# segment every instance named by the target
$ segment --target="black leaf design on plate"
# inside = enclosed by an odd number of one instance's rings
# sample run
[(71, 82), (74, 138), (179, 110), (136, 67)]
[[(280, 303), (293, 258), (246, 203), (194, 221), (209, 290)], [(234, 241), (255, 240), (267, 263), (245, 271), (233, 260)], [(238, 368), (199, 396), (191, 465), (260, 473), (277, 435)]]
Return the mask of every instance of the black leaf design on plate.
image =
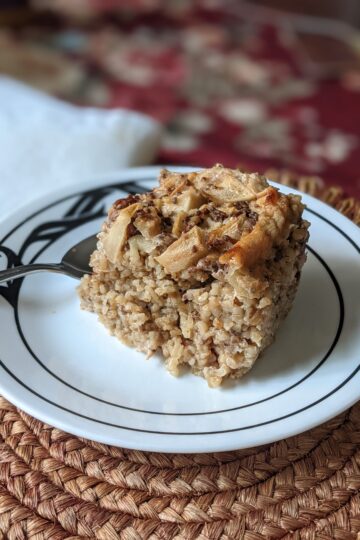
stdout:
[[(45, 222), (35, 227), (25, 239), (17, 254), (10, 248), (0, 245), (0, 258), (3, 254), (7, 259), (6, 268), (10, 268), (24, 264), (24, 258), (26, 261), (26, 253), (30, 246), (39, 245), (39, 247), (28, 262), (31, 264), (54, 242), (65, 234), (78, 227), (83, 224), (102, 217), (106, 216), (106, 204), (99, 204), (105, 197), (118, 189), (125, 192), (133, 194), (147, 192), (146, 188), (134, 182), (128, 182), (126, 183), (116, 183), (80, 193), (61, 219)], [(24, 278), (20, 278), (10, 282), (0, 287), (0, 296), (4, 297), (15, 310), (16, 308), (21, 284)]]
[[(101, 200), (113, 191), (113, 188), (100, 188), (85, 192), (79, 196), (78, 200), (73, 204), (65, 214), (64, 217), (80, 216), (87, 215), (92, 212)], [(102, 212), (102, 215), (104, 215), (106, 211), (105, 205), (103, 205), (97, 210)]]
[(29, 247), (35, 243), (42, 243), (41, 247), (31, 259), (30, 263), (34, 262), (48, 246), (65, 234), (85, 223), (104, 216), (104, 210), (101, 208), (94, 213), (75, 218), (65, 218), (65, 219), (46, 222), (36, 227), (25, 240), (19, 252), (20, 259), (23, 259), (26, 251)]
[[(23, 278), (21, 278), (6, 283), (5, 285), (0, 285), (0, 295), (7, 300), (12, 307), (15, 308), (18, 298), (21, 282)], [(9, 248), (0, 245), (0, 259), (2, 259), (5, 255), (6, 259), (6, 269), (12, 268), (21, 264), (21, 260), (17, 254)]]

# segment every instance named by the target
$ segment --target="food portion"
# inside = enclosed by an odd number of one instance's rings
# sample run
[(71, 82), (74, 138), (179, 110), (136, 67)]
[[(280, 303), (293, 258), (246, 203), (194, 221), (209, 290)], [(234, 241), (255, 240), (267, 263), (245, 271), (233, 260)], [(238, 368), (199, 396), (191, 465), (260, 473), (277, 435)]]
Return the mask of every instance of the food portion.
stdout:
[(188, 173), (160, 172), (159, 186), (148, 193), (129, 196), (114, 203), (100, 233), (97, 248), (91, 258), (92, 274), (84, 276), (79, 288), (82, 308), (98, 313), (99, 320), (121, 341), (151, 356), (157, 351), (162, 352), (167, 369), (176, 376), (183, 366), (188, 366), (194, 374), (203, 376), (211, 387), (219, 386), (227, 378), (239, 378), (251, 368), (261, 352), (273, 341), (277, 328), (292, 306), (305, 256), (305, 248), (308, 237), (308, 223), (302, 219), (303, 206), (299, 196), (283, 194), (269, 184), (263, 176), (245, 173), (216, 165), (210, 169)]

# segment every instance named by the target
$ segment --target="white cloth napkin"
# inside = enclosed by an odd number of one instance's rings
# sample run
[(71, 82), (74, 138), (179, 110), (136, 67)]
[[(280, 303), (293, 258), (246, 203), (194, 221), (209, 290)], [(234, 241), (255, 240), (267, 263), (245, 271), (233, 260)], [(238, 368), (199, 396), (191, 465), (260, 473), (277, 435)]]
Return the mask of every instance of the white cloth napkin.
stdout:
[(13, 212), (22, 204), (62, 186), (73, 185), (86, 179), (104, 175), (124, 167), (147, 164), (153, 159), (159, 146), (161, 137), (161, 125), (146, 115), (122, 109), (110, 110), (78, 107), (68, 104), (6, 77), (0, 77), (0, 219)]

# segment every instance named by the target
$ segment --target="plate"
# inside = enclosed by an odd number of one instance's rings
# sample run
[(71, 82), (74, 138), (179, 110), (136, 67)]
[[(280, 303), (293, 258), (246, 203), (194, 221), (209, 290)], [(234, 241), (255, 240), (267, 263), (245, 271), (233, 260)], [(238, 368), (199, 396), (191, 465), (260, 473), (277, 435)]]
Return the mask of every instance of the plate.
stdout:
[[(346, 409), (360, 398), (360, 251), (360, 231), (353, 223), (328, 206), (309, 196), (302, 195), (307, 207), (305, 218), (311, 221), (308, 255), (294, 307), (278, 332), (275, 343), (265, 352), (246, 376), (219, 389), (209, 389), (204, 379), (188, 374), (175, 379), (164, 369), (158, 356), (146, 361), (144, 355), (124, 346), (107, 332), (93, 314), (80, 310), (75, 279), (56, 274), (36, 274), (0, 287), (0, 393), (19, 407), (42, 421), (79, 436), (127, 448), (166, 452), (200, 452), (223, 451), (260, 445), (291, 436), (320, 424)], [(98, 231), (107, 209), (116, 198), (150, 189), (155, 183), (159, 167), (128, 170), (56, 193), (17, 211), (11, 218), (0, 224), (0, 269), (21, 263), (42, 262), (58, 262), (67, 249), (82, 239)], [(279, 185), (285, 194), (294, 190)]]

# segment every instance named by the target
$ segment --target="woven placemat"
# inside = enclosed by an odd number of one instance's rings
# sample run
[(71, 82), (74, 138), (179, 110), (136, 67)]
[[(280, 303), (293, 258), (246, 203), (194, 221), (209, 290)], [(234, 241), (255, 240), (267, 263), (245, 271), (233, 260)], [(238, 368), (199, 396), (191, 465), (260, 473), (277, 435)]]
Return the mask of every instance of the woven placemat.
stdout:
[[(285, 440), (258, 448), (224, 453), (186, 455), (148, 453), (121, 449), (89, 441), (70, 435), (36, 420), (0, 397), (0, 538), (14, 540), (30, 539), (43, 540), (77, 539), (126, 540), (264, 540), (279, 539), (360, 540), (360, 402), (345, 413), (313, 430)], [(299, 178), (287, 172), (270, 171), (267, 176), (322, 198), (360, 225), (360, 203), (350, 198), (345, 198), (341, 188), (325, 188), (319, 178)]]

